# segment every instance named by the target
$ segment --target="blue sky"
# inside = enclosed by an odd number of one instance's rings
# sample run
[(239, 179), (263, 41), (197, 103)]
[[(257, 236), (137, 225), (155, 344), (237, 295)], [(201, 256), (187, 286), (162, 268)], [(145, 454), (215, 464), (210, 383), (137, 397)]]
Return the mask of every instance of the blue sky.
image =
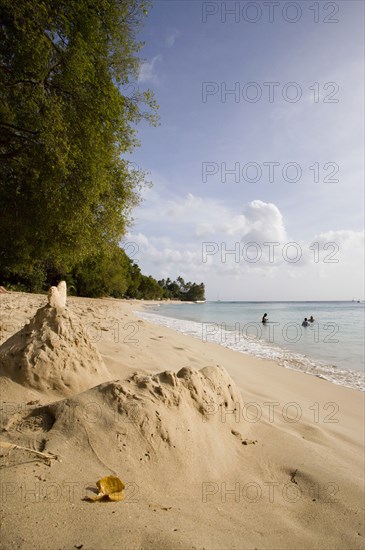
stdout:
[(149, 173), (154, 186), (144, 192), (144, 203), (134, 211), (135, 222), (126, 236), (125, 243), (136, 243), (128, 248), (144, 273), (160, 278), (182, 275), (185, 279), (205, 283), (207, 299), (262, 300), (363, 299), (364, 127), (364, 4), (360, 1), (321, 2), (239, 2), (235, 1), (215, 2), (155, 0), (140, 38), (146, 42), (142, 52), (144, 60), (136, 86), (153, 90), (160, 107), (161, 124), (158, 128), (139, 126), (140, 147), (130, 159)]

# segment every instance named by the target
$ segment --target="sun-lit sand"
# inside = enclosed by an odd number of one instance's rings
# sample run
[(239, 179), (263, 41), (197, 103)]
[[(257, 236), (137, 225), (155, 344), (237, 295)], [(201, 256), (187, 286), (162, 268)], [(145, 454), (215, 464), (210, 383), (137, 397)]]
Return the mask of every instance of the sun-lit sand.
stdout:
[[(0, 294), (1, 471), (1, 548), (42, 549), (234, 549), (355, 549), (364, 547), (364, 430), (364, 394), (242, 354), (146, 322), (132, 313), (145, 305), (141, 302), (104, 299), (68, 298), (65, 310), (47, 307), (47, 296), (21, 293)], [(83, 497), (95, 494), (97, 480), (110, 475), (119, 477), (126, 486), (122, 502), (87, 502)]]

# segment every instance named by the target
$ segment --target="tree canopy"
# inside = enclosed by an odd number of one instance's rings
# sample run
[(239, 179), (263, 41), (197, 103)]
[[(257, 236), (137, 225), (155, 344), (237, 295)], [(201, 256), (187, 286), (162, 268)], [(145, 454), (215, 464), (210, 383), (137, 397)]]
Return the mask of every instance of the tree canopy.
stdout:
[(139, 54), (142, 45), (136, 38), (150, 4), (145, 0), (0, 0), (0, 282), (16, 289), (38, 291), (65, 278), (72, 293), (84, 296), (108, 296), (154, 299), (167, 298), (197, 300), (204, 296), (204, 284), (186, 283), (180, 277), (174, 282), (157, 282), (153, 277), (142, 274), (140, 269), (118, 245), (131, 219), (131, 211), (138, 203), (146, 174), (125, 159), (139, 144), (136, 134), (136, 125), (142, 121), (157, 125), (157, 106), (151, 91), (140, 92), (136, 86), (141, 62)]
[(174, 281), (162, 279), (158, 281), (151, 276), (142, 275), (140, 267), (127, 256), (123, 249), (116, 247), (111, 255), (107, 255), (102, 251), (96, 255), (90, 256), (84, 261), (76, 266), (66, 277), (70, 289), (75, 293), (81, 296), (99, 297), (106, 296), (112, 296), (116, 298), (130, 298), (135, 299), (158, 300), (166, 299), (186, 301), (200, 301), (205, 300), (205, 287), (203, 283), (198, 284), (190, 282), (185, 283), (184, 279), (180, 276)]
[(137, 79), (140, 62), (138, 55), (141, 46), (136, 37), (148, 6), (143, 0), (0, 0), (0, 211), (0, 275), (4, 279), (15, 276), (29, 280), (34, 287), (41, 285), (48, 273), (64, 274), (94, 254), (103, 250), (105, 255), (112, 255), (116, 245), (123, 235), (133, 207), (138, 203), (140, 187), (145, 179), (145, 173), (131, 168), (125, 158), (138, 144), (135, 125), (143, 119), (155, 125), (157, 121), (157, 107), (151, 92), (140, 92), (129, 84)]

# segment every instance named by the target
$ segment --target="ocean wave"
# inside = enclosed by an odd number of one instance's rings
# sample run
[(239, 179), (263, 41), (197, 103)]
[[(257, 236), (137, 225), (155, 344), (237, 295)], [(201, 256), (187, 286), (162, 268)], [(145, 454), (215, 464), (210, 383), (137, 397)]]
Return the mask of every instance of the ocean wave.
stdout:
[(166, 317), (153, 313), (143, 311), (134, 312), (135, 314), (147, 321), (170, 328), (203, 341), (218, 344), (235, 351), (248, 354), (259, 358), (272, 360), (285, 368), (298, 371), (321, 378), (336, 384), (361, 391), (365, 391), (365, 377), (363, 373), (358, 371), (343, 369), (314, 359), (302, 354), (296, 353), (281, 347), (275, 346), (257, 338), (243, 335), (234, 331), (225, 330), (221, 328), (215, 333), (210, 333), (204, 330), (204, 323)]

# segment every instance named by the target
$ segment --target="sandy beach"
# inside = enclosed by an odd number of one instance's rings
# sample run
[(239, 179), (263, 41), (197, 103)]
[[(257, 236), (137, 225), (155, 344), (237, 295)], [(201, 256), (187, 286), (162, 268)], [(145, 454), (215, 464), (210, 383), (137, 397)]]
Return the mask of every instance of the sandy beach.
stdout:
[[(0, 294), (1, 488), (1, 548), (6, 549), (194, 549), (359, 549), (364, 547), (364, 394), (326, 381), (180, 334), (140, 319), (134, 312), (144, 307), (144, 302), (70, 297), (63, 312), (49, 310), (46, 296), (12, 292)], [(92, 502), (83, 499), (97, 492), (96, 482), (106, 476), (118, 476), (125, 485), (124, 500)]]

